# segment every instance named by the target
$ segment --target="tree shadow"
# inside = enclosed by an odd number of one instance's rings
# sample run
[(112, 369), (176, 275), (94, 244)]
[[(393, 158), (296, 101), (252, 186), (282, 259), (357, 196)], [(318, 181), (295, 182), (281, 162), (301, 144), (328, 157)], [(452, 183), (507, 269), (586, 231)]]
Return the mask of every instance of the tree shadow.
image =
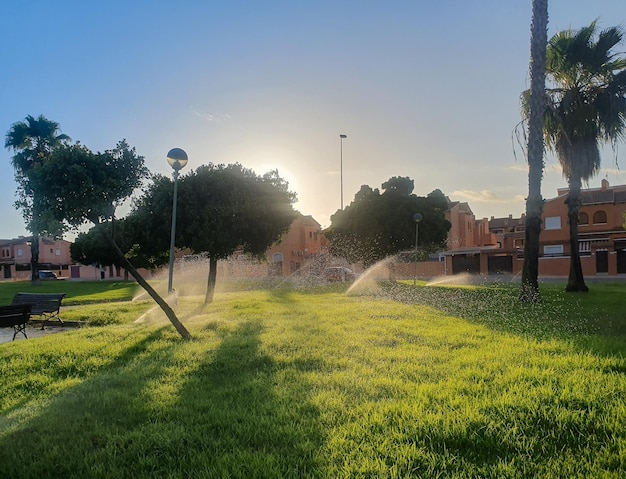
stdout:
[(234, 331), (223, 333), (219, 348), (205, 359), (185, 383), (180, 395), (180, 404), (194, 404), (194, 409), (187, 409), (188, 417), (182, 418), (197, 442), (194, 446), (196, 453), (189, 464), (191, 470), (204, 469), (209, 477), (308, 477), (320, 475), (316, 455), (326, 439), (319, 425), (319, 411), (310, 403), (308, 386), (301, 376), (291, 375), (268, 355), (263, 353), (259, 336), (263, 328), (259, 319), (241, 323)]
[(494, 285), (475, 288), (453, 287), (413, 287), (409, 285), (389, 282), (383, 284), (381, 295), (386, 298), (410, 304), (420, 304), (436, 309), (445, 314), (458, 317), (487, 327), (493, 330), (540, 340), (560, 339), (573, 343), (577, 348), (606, 356), (621, 355), (626, 347), (626, 321), (617, 321), (592, 304), (585, 303), (589, 296), (582, 297), (561, 291), (551, 290), (543, 293), (541, 302), (535, 303), (524, 303), (518, 300), (518, 288)]
[(32, 412), (21, 410), (21, 417), (5, 419), (0, 424), (0, 477), (55, 477), (260, 477), (298, 477), (319, 475), (316, 454), (325, 440), (318, 423), (318, 412), (308, 399), (308, 386), (299, 378), (287, 383), (279, 366), (262, 351), (259, 335), (262, 329), (259, 321), (249, 321), (230, 329), (204, 332), (221, 337), (216, 348), (207, 347), (201, 339), (183, 343), (167, 328), (161, 328), (126, 349), (111, 363), (77, 385), (63, 391)]

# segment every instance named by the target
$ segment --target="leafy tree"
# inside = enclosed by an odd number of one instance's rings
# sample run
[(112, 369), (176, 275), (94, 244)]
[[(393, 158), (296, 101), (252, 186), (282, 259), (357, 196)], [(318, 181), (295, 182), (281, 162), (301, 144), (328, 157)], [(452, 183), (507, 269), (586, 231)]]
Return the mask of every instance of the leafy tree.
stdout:
[(105, 225), (109, 218), (114, 218), (115, 208), (132, 194), (142, 183), (147, 174), (143, 157), (138, 155), (123, 139), (113, 149), (100, 153), (94, 153), (84, 146), (79, 144), (58, 147), (54, 149), (46, 161), (35, 166), (31, 175), (31, 184), (38, 192), (40, 200), (33, 205), (33, 213), (48, 213), (66, 229), (79, 227), (88, 221), (100, 226), (102, 233), (118, 256), (121, 263), (160, 306), (183, 338), (190, 338), (189, 333), (178, 319), (171, 308), (141, 276), (124, 255)]
[[(176, 238), (176, 246), (188, 248), (195, 253), (209, 253), (209, 272), (205, 303), (213, 301), (217, 269), (217, 261), (228, 257), (238, 248), (257, 257), (263, 257), (266, 251), (289, 227), (295, 216), (292, 206), (296, 195), (288, 190), (288, 185), (275, 170), (260, 176), (238, 164), (224, 165), (207, 164), (179, 179)], [(154, 234), (170, 227), (171, 221), (172, 185), (166, 177), (155, 177), (153, 184), (135, 204), (127, 220), (142, 227), (134, 229), (138, 234), (135, 240), (143, 254), (155, 254), (168, 248), (167, 235)]]
[(5, 147), (15, 152), (12, 161), (15, 173), (15, 179), (18, 185), (16, 207), (21, 209), (26, 225), (27, 230), (32, 233), (31, 246), (31, 276), (33, 284), (39, 282), (38, 268), (39, 256), (39, 235), (44, 234), (57, 235), (60, 230), (60, 225), (52, 220), (48, 212), (43, 211), (33, 215), (33, 205), (37, 203), (39, 196), (38, 191), (31, 183), (31, 175), (37, 165), (46, 160), (54, 148), (66, 144), (70, 140), (69, 136), (59, 133), (60, 128), (59, 124), (46, 118), (42, 114), (38, 118), (28, 115), (24, 121), (14, 123), (6, 134), (5, 141)]
[[(94, 226), (86, 232), (79, 234), (70, 246), (71, 257), (74, 261), (84, 264), (98, 264), (104, 266), (114, 266), (118, 268), (124, 268), (125, 264), (111, 245), (109, 239), (102, 233), (104, 229), (108, 235), (113, 237), (126, 258), (137, 268), (154, 268), (167, 261), (167, 257), (155, 259), (151, 257), (145, 257), (137, 253), (137, 245), (131, 242), (133, 235), (131, 228), (134, 227), (123, 217), (111, 222)], [(125, 279), (127, 279), (128, 272), (125, 268)]]
[(546, 70), (548, 78), (553, 87), (546, 89), (547, 108), (544, 116), (543, 130), (546, 144), (556, 154), (569, 185), (567, 203), (570, 240), (570, 269), (566, 291), (585, 292), (589, 290), (584, 281), (579, 253), (578, 236), (578, 226), (579, 210), (582, 204), (581, 190), (583, 181), (587, 181), (598, 172), (601, 162), (599, 144), (608, 142), (615, 148), (618, 141), (623, 140), (626, 123), (626, 57), (619, 56), (613, 49), (623, 40), (623, 29), (614, 26), (599, 32), (595, 21), (580, 30), (568, 30), (557, 33), (548, 41)]
[(531, 89), (523, 95), (524, 115), (528, 122), (528, 143), (527, 147), (529, 168), (528, 177), (529, 190), (526, 202), (526, 209), (524, 255), (520, 294), (520, 300), (527, 302), (534, 302), (539, 300), (538, 270), (539, 250), (539, 238), (541, 230), (541, 218), (543, 207), (543, 200), (541, 194), (541, 184), (544, 166), (543, 156), (544, 152), (544, 144), (542, 136), (542, 125), (546, 104), (544, 92), (545, 86), (548, 10), (548, 0), (533, 0), (532, 4), (530, 69)]
[[(144, 187), (142, 195), (134, 200), (131, 212), (125, 219), (125, 237), (135, 257), (144, 258), (143, 263), (145, 267), (154, 268), (161, 266), (167, 263), (169, 259), (169, 244), (171, 232), (171, 219), (173, 199), (173, 183), (171, 179), (163, 175), (156, 174), (151, 176), (150, 182)], [(178, 197), (177, 217), (181, 218), (180, 191)], [(181, 224), (177, 224), (177, 233), (180, 233)], [(179, 190), (180, 190), (181, 179), (179, 179)], [(180, 244), (178, 239), (175, 244)]]
[[(79, 234), (70, 246), (70, 252), (72, 260), (86, 265), (93, 264), (97, 264), (105, 266), (113, 265), (119, 262), (119, 258), (114, 250), (110, 245), (108, 240), (100, 233), (100, 228), (92, 227), (88, 232)], [(109, 230), (106, 234), (111, 234)]]
[(332, 254), (346, 258), (349, 262), (362, 262), (368, 266), (400, 251), (410, 249), (415, 246), (415, 223), (413, 219), (415, 213), (421, 213), (423, 218), (420, 224), (420, 233), (418, 240), (424, 251), (432, 251), (443, 245), (451, 225), (445, 218), (445, 211), (447, 207), (447, 200), (441, 191), (435, 190), (425, 197), (419, 197), (412, 194), (414, 181), (406, 177), (394, 177), (382, 184), (383, 193), (364, 184), (352, 203), (343, 210), (338, 210), (331, 218), (332, 223), (326, 234), (331, 242), (330, 249)]

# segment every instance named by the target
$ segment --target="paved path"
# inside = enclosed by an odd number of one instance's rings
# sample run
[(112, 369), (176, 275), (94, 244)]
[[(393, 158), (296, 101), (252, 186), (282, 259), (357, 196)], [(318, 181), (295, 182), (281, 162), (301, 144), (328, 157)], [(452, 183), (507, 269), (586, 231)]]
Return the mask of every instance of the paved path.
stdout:
[[(46, 329), (42, 330), (40, 326), (36, 325), (28, 325), (26, 329), (26, 333), (29, 339), (45, 336), (52, 334), (75, 330), (77, 326), (46, 326)], [(11, 342), (13, 337), (14, 331), (12, 327), (4, 327), (0, 329), (0, 344), (2, 343)], [(18, 333), (14, 341), (27, 340), (22, 333)]]

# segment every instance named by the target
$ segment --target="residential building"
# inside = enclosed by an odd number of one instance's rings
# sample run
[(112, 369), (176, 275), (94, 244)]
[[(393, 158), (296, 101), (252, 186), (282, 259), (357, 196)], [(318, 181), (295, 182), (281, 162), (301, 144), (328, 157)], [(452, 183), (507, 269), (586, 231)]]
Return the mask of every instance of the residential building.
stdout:
[(494, 250), (498, 248), (496, 236), (489, 228), (489, 221), (484, 218), (477, 221), (468, 203), (455, 202), (449, 201), (449, 206), (445, 213), (445, 217), (451, 224), (446, 243), (446, 251), (444, 255), (445, 262), (444, 271), (450, 274), (456, 274), (466, 272), (480, 272), (481, 254), (485, 251)]
[[(626, 232), (624, 228), (626, 207), (626, 185), (611, 187), (606, 179), (602, 179), (600, 188), (586, 189), (582, 191), (582, 205), (579, 212), (578, 245), (584, 276), (626, 274)], [(569, 239), (569, 230), (566, 201), (568, 192), (567, 188), (558, 189), (558, 196), (545, 202), (542, 218), (543, 222), (540, 240), (540, 252), (544, 271), (557, 275), (567, 275), (569, 271), (569, 261), (563, 261), (564, 257), (569, 260), (571, 249)]]
[(328, 249), (326, 240), (322, 233), (320, 224), (311, 216), (298, 213), (288, 230), (282, 235), (280, 239), (267, 250), (265, 262), (252, 260), (241, 251), (235, 252), (230, 258), (218, 262), (218, 276), (228, 278), (263, 278), (268, 276), (281, 277), (313, 273), (318, 275), (327, 257), (326, 253)]
[(292, 223), (289, 229), (276, 244), (269, 248), (267, 255), (270, 267), (270, 275), (279, 276), (288, 276), (293, 274), (310, 273), (312, 269), (318, 269), (317, 259), (319, 259), (324, 251), (324, 240), (320, 224), (311, 216), (299, 214)]
[[(20, 236), (17, 238), (0, 240), (0, 279), (29, 279), (31, 274), (31, 237)], [(62, 239), (56, 239), (48, 237), (39, 237), (39, 270), (51, 270), (59, 276), (64, 277), (69, 277), (69, 267), (71, 263), (70, 250), (70, 242)]]
[(445, 217), (451, 224), (451, 228), (448, 233), (446, 244), (447, 249), (473, 248), (479, 246), (494, 246), (496, 243), (496, 238), (490, 230), (489, 223), (486, 218), (477, 221), (468, 203), (464, 202), (452, 202), (448, 199), (449, 203), (448, 209), (445, 213)]
[[(450, 211), (446, 213), (448, 220), (463, 216), (449, 232), (448, 249), (444, 253), (446, 260), (446, 270), (455, 274), (463, 272), (486, 274), (520, 274), (523, 264), (525, 232), (525, 217), (491, 218), (488, 222), (489, 232), (496, 241), (481, 239), (474, 235), (474, 244), (468, 244), (470, 228), (475, 231), (485, 224), (486, 219), (477, 220), (470, 226), (473, 215), (469, 206), (459, 207), (452, 201)], [(626, 232), (624, 228), (626, 207), (626, 185), (611, 187), (605, 178), (600, 187), (583, 190), (578, 229), (579, 238), (578, 245), (584, 276), (626, 274)], [(539, 276), (568, 276), (571, 249), (570, 244), (566, 202), (568, 189), (562, 188), (557, 190), (557, 196), (545, 201), (542, 216), (542, 228), (540, 236)], [(461, 223), (466, 230), (461, 230)]]

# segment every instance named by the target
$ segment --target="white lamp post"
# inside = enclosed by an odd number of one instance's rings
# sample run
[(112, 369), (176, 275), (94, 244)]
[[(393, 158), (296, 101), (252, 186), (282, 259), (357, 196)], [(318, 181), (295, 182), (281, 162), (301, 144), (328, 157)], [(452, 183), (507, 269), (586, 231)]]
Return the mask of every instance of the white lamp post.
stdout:
[(340, 185), (341, 203), (340, 201), (341, 209), (342, 211), (343, 209), (343, 140), (348, 136), (344, 134), (340, 134)]
[(174, 257), (175, 242), (176, 220), (177, 198), (177, 186), (179, 173), (181, 169), (185, 167), (188, 161), (188, 157), (185, 151), (179, 148), (172, 148), (167, 155), (167, 162), (173, 169), (174, 186), (172, 218), (171, 237), (170, 246), (169, 269), (168, 290), (168, 294), (172, 292)]
[(413, 214), (413, 219), (416, 225), (415, 244), (415, 269), (414, 282), (414, 286), (416, 285), (417, 275), (417, 270), (418, 248), (418, 227), (419, 223), (423, 218), (422, 214), (418, 213)]

